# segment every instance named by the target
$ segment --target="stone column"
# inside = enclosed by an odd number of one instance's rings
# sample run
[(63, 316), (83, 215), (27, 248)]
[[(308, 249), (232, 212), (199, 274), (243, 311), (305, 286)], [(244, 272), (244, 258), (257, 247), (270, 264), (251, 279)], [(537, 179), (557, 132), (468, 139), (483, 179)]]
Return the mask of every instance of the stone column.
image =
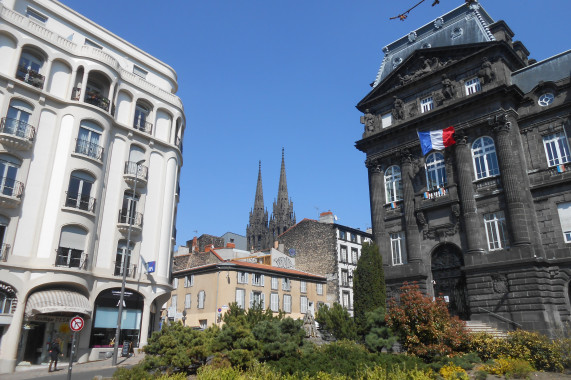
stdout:
[(152, 299), (145, 299), (143, 307), (141, 323), (140, 328), (140, 338), (138, 347), (141, 348), (147, 344), (150, 319), (150, 315), (151, 305), (153, 301)]
[(489, 123), (493, 128), (496, 138), (496, 148), (500, 169), (500, 173), (507, 203), (509, 218), (508, 228), (511, 230), (513, 239), (512, 246), (531, 245), (530, 233), (528, 229), (528, 222), (526, 217), (525, 200), (526, 198), (523, 183), (520, 179), (521, 172), (519, 168), (519, 160), (517, 140), (510, 135), (511, 124), (508, 120), (507, 113), (502, 115), (498, 115)]
[(468, 144), (467, 136), (463, 136), (456, 139), (455, 152), (456, 164), (458, 180), (458, 191), (465, 228), (465, 233), (468, 249), (468, 253), (484, 252), (482, 245), (486, 240), (483, 235), (482, 224), (477, 212), (475, 197), (472, 180), (472, 158), (470, 148)]
[(422, 261), (420, 254), (419, 229), (416, 220), (414, 207), (414, 191), (412, 182), (413, 172), (413, 168), (412, 163), (413, 159), (411, 154), (407, 151), (401, 151), (401, 163), (402, 161), (401, 171), (403, 187), (403, 200), (405, 220), (406, 240), (408, 262), (412, 263)]
[(371, 219), (374, 239), (379, 248), (380, 253), (383, 259), (383, 265), (388, 266), (390, 263), (390, 251), (388, 237), (385, 228), (385, 224), (384, 220), (385, 216), (385, 211), (384, 207), (385, 201), (384, 171), (380, 165), (375, 160), (367, 161), (366, 165), (368, 169), (369, 183), (369, 188), (371, 215)]
[(10, 373), (14, 371), (17, 364), (19, 343), (22, 338), (21, 334), (25, 308), (26, 304), (24, 299), (19, 298), (15, 312), (12, 316), (12, 320), (5, 333), (2, 339), (2, 351), (0, 354), (0, 373)]

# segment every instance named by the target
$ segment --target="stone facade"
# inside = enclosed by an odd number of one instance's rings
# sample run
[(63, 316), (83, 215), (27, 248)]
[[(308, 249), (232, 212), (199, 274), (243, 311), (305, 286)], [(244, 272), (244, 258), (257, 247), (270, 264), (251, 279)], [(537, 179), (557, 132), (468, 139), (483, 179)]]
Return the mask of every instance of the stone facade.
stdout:
[[(384, 48), (385, 56), (372, 90), (357, 106), (364, 114), (361, 121), (365, 126), (363, 137), (355, 146), (367, 155), (373, 233), (384, 261), (388, 295), (395, 295), (404, 281), (416, 281), (428, 294), (444, 296), (452, 313), (466, 319), (486, 321), (505, 329), (520, 327), (550, 333), (564, 321), (570, 321), (571, 233), (570, 175), (569, 131), (571, 51), (536, 63), (528, 60), (528, 51), (521, 42), (512, 40), (514, 34), (503, 21), (494, 22), (478, 2), (457, 8), (434, 21), (433, 26), (417, 30), (412, 41), (409, 34)], [(439, 151), (422, 152), (417, 132), (442, 130), (454, 126), (454, 144)]]

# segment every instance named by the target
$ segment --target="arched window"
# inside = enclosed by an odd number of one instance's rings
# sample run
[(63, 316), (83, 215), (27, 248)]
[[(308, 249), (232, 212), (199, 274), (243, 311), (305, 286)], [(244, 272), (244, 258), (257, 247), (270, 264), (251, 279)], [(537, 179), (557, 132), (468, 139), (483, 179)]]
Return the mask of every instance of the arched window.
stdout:
[(103, 148), (100, 144), (101, 137), (103, 129), (95, 123), (87, 121), (82, 121), (79, 129), (75, 152), (98, 160), (102, 160)]
[(390, 166), (385, 172), (385, 182), (386, 202), (390, 203), (402, 200), (402, 182), (401, 171), (398, 166)]
[(21, 161), (17, 158), (7, 154), (0, 154), (0, 193), (9, 196), (19, 196), (21, 193), (23, 184), (16, 180), (19, 167), (20, 169)]
[(96, 106), (107, 111), (109, 110), (110, 100), (108, 99), (110, 86), (110, 82), (108, 78), (103, 73), (94, 71), (89, 73), (89, 76), (86, 85), (86, 91), (84, 100), (85, 102)]
[(499, 168), (493, 139), (489, 137), (485, 136), (477, 139), (472, 145), (472, 153), (476, 178), (479, 179), (499, 175)]
[(9, 218), (6, 217), (2, 215), (0, 215), (0, 261), (6, 261), (9, 248), (9, 245), (5, 244), (6, 231), (8, 227), (9, 223)]
[(16, 290), (11, 286), (5, 283), (0, 282), (0, 314), (14, 314), (17, 304), (17, 299)]
[(7, 116), (4, 123), (3, 123), (1, 132), (24, 138), (29, 137), (33, 138), (33, 127), (29, 126), (29, 120), (33, 111), (33, 107), (27, 103), (24, 102), (17, 99), (12, 99), (9, 106)]
[(426, 161), (427, 184), (428, 190), (433, 190), (447, 186), (447, 181), (445, 163), (443, 154), (439, 152), (434, 152), (427, 156)]
[(44, 82), (44, 76), (39, 73), (44, 63), (44, 59), (41, 55), (30, 49), (24, 49), (22, 52), (16, 74), (16, 78), (21, 80), (27, 83), (39, 88), (43, 88)]
[(139, 226), (142, 222), (142, 218), (141, 214), (137, 212), (137, 207), (140, 197), (137, 193), (133, 194), (133, 190), (127, 190), (124, 194), (123, 203), (122, 208), (120, 212), (120, 223), (130, 224)]
[[(125, 267), (127, 271), (127, 276), (133, 276), (136, 268), (135, 266), (131, 267), (131, 254), (134, 247), (133, 243), (130, 244), (129, 249), (127, 249), (127, 241), (121, 239), (118, 244), (117, 252), (116, 256), (115, 267), (114, 275), (122, 275)], [(125, 255), (125, 262), (122, 261)]]
[(67, 193), (65, 206), (68, 207), (77, 208), (86, 211), (93, 211), (95, 206), (95, 198), (91, 197), (92, 186), (95, 180), (90, 174), (80, 171), (74, 171), (71, 175)]
[(78, 226), (71, 225), (69, 226), (64, 226), (61, 231), (60, 240), (57, 253), (56, 262), (56, 266), (72, 267), (79, 268), (84, 268), (86, 258), (85, 249), (87, 233), (84, 229)]
[(144, 103), (140, 102), (137, 102), (135, 110), (134, 123), (133, 125), (135, 129), (139, 130), (146, 133), (152, 133), (152, 123), (148, 120), (150, 113), (150, 107)]

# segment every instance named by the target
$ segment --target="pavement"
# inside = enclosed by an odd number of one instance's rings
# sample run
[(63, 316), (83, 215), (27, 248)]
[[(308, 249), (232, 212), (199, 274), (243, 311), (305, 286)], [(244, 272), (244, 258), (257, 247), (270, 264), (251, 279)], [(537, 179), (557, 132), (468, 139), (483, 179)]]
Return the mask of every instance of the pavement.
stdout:
[[(113, 367), (111, 358), (102, 360), (83, 363), (73, 363), (72, 370), (72, 379), (82, 379), (86, 378), (93, 379), (94, 377), (101, 376), (107, 377), (114, 372), (114, 368), (129, 367), (139, 363), (145, 356), (142, 352), (138, 354), (127, 358), (118, 358), (117, 366)], [(63, 378), (67, 379), (69, 362), (58, 361), (58, 371), (48, 372), (48, 364), (44, 363), (39, 365), (22, 366), (18, 366), (13, 374), (0, 374), (0, 380), (9, 380), (46, 379), (56, 380)]]

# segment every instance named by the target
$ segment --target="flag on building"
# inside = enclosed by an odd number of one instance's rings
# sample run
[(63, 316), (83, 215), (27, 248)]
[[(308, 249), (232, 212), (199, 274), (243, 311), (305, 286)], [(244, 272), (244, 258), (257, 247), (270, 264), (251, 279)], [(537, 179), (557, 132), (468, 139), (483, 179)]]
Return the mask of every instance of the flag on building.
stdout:
[(432, 150), (441, 150), (456, 143), (453, 137), (455, 131), (453, 126), (450, 127), (440, 130), (425, 132), (417, 132), (419, 137), (420, 142), (422, 151), (424, 155), (428, 154)]

